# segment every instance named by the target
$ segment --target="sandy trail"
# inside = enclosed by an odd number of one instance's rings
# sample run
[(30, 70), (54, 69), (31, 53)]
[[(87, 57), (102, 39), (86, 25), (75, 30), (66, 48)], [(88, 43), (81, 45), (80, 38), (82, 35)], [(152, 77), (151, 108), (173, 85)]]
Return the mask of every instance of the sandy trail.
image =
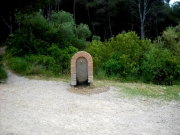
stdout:
[(115, 88), (111, 87), (109, 91), (98, 93), (85, 95), (74, 93), (69, 91), (70, 87), (68, 83), (52, 81), (34, 80), (18, 76), (8, 71), (9, 78), (6, 84), (0, 84), (0, 135), (180, 135), (180, 107), (179, 102), (175, 101), (169, 102), (163, 102), (150, 100), (146, 101), (135, 99), (121, 98)]

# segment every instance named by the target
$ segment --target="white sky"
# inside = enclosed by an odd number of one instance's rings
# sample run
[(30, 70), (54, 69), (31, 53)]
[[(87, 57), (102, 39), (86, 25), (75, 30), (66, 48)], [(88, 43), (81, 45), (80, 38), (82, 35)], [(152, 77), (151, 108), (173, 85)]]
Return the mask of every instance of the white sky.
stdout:
[(170, 0), (170, 4), (172, 4), (177, 1), (180, 1), (180, 0)]

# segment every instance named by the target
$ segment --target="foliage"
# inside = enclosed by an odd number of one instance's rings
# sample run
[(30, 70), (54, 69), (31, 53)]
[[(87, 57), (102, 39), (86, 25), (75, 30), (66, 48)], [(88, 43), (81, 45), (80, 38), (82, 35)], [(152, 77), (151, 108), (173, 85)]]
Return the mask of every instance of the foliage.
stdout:
[(19, 29), (15, 34), (11, 34), (7, 40), (6, 39), (6, 43), (8, 46), (7, 50), (12, 53), (13, 56), (20, 56), (31, 55), (31, 54), (35, 55), (40, 54), (45, 55), (48, 53), (47, 48), (50, 48), (53, 43), (57, 45), (59, 48), (64, 49), (70, 47), (68, 46), (73, 46), (79, 49), (81, 49), (85, 48), (86, 44), (86, 40), (90, 35), (91, 33), (88, 26), (85, 24), (81, 24), (76, 27), (73, 17), (71, 14), (64, 11), (56, 12), (52, 12), (52, 13), (49, 20), (48, 20), (42, 15), (42, 11), (40, 11), (29, 15), (25, 14), (21, 15), (23, 14), (18, 13), (16, 16), (17, 23), (19, 24)]
[[(87, 23), (89, 25), (93, 35), (99, 35), (103, 41), (110, 38), (113, 35), (117, 35), (120, 31), (124, 30), (129, 31), (127, 30), (132, 30), (139, 34), (140, 32), (139, 30), (140, 26), (139, 19), (137, 19), (139, 16), (139, 11), (143, 11), (145, 8), (146, 14), (143, 15), (147, 17), (142, 20), (142, 23), (144, 19), (144, 28), (148, 31), (145, 31), (145, 35), (150, 38), (153, 39), (161, 33), (167, 27), (171, 25), (174, 26), (179, 22), (180, 14), (179, 5), (179, 1), (172, 5), (169, 5), (167, 0), (166, 1), (162, 0), (142, 0), (138, 2), (142, 8), (139, 9), (136, 5), (138, 5), (137, 0), (87, 0), (53, 0), (19, 0), (13, 3), (12, 0), (2, 1), (0, 4), (1, 23), (3, 36), (3, 40), (7, 38), (9, 31), (13, 32), (20, 27), (14, 21), (14, 14), (18, 14), (17, 13), (29, 15), (30, 14), (36, 12), (41, 8), (43, 16), (47, 19), (49, 25), (51, 20), (51, 15), (55, 13), (52, 12), (62, 10), (74, 14), (73, 18), (74, 17), (77, 24), (83, 23)], [(143, 1), (148, 3), (141, 3)]]
[(4, 69), (2, 64), (0, 64), (0, 83), (3, 79), (4, 81), (7, 77), (7, 74), (5, 70), (6, 69)]
[(94, 35), (92, 36), (92, 40), (100, 40), (101, 39), (100, 36)]
[(4, 80), (6, 80), (7, 76), (7, 72), (6, 72), (2, 63), (2, 56), (0, 56), (0, 82)]
[(52, 76), (58, 76), (64, 74), (68, 74), (70, 70), (70, 61), (72, 56), (76, 51), (77, 53), (77, 48), (70, 46), (68, 48), (62, 49), (58, 48), (57, 45), (53, 44), (50, 48), (47, 49), (48, 54), (46, 55), (27, 55), (21, 58), (19, 57), (13, 57), (9, 58), (8, 62), (8, 66), (14, 71), (23, 75), (32, 75), (36, 74)]
[(175, 27), (169, 27), (164, 31), (163, 32), (162, 37), (164, 41), (164, 45), (163, 47), (168, 49), (175, 55), (180, 58), (180, 24)]
[(108, 76), (120, 74), (122, 68), (122, 64), (121, 64), (119, 59), (112, 59), (114, 58), (107, 60), (107, 61), (104, 65), (104, 66), (106, 73)]
[(43, 74), (48, 71), (51, 74), (56, 75), (65, 74), (69, 73), (70, 69), (70, 62), (72, 55), (81, 49), (85, 48), (86, 44), (86, 40), (90, 35), (91, 33), (88, 26), (84, 24), (81, 24), (76, 27), (73, 17), (70, 13), (64, 11), (56, 12), (52, 12), (49, 19), (48, 17), (47, 19), (42, 15), (42, 11), (40, 11), (35, 13), (27, 15), (28, 14), (21, 14), (19, 12), (16, 16), (16, 19), (19, 25), (19, 30), (15, 34), (11, 34), (6, 41), (7, 46), (7, 53), (10, 53), (13, 57), (9, 61), (9, 65), (15, 72), (25, 74)]
[(109, 59), (110, 51), (112, 50), (108, 49), (108, 46), (107, 46), (102, 42), (99, 40), (93, 40), (92, 42), (88, 42), (87, 45), (86, 49), (84, 50), (86, 51), (91, 54), (91, 55), (93, 59), (93, 63), (94, 71), (96, 72), (100, 72), (98, 71), (103, 69), (103, 67), (104, 62), (105, 62)]
[(30, 68), (31, 65), (27, 62), (25, 58), (16, 57), (12, 57), (11, 59), (10, 57), (7, 64), (9, 68), (17, 73), (19, 73), (25, 75)]
[[(75, 32), (76, 36), (79, 41), (79, 44), (75, 46), (78, 48), (84, 49), (86, 46), (86, 39), (88, 39), (91, 35), (91, 31), (89, 29), (88, 25), (80, 23), (77, 27), (77, 28)], [(78, 42), (77, 40), (76, 42)]]
[(140, 39), (135, 32), (123, 32), (114, 37), (111, 38), (105, 42), (102, 42), (98, 40), (94, 40), (90, 43), (88, 43), (86, 50), (88, 52), (93, 56), (95, 74), (98, 75), (100, 74), (97, 72), (104, 72), (105, 70), (106, 75), (110, 78), (114, 77), (123, 80), (129, 80), (134, 81), (139, 79), (145, 82), (151, 82), (156, 84), (167, 85), (172, 85), (180, 80), (180, 57), (179, 46), (180, 48), (179, 39), (180, 34), (179, 30), (179, 26), (174, 27), (169, 27), (163, 32), (162, 37), (158, 37), (153, 43), (148, 39)]
[(141, 67), (141, 71), (143, 78), (147, 81), (151, 81), (157, 84), (162, 84), (171, 85), (175, 82), (178, 82), (180, 79), (179, 69), (180, 61), (180, 45), (179, 43), (180, 33), (179, 29), (180, 25), (179, 25), (175, 27), (169, 27), (163, 32), (162, 37), (160, 37), (155, 40), (153, 45), (149, 46), (148, 50), (144, 53)]
[(56, 72), (56, 70), (60, 70), (60, 67), (57, 66), (56, 62), (53, 57), (42, 55), (31, 55), (26, 57), (26, 60), (29, 64), (30, 62), (32, 66), (30, 67), (34, 67), (41, 66), (42, 69), (52, 72)]
[(51, 38), (51, 42), (50, 40), (51, 43), (56, 43), (60, 48), (64, 48), (70, 46), (68, 45), (72, 45), (72, 41), (75, 40), (75, 34), (74, 32), (76, 28), (75, 23), (71, 14), (63, 11), (59, 12), (53, 12), (50, 17), (49, 26), (50, 24), (50, 30), (48, 32), (48, 36), (52, 37)]
[(88, 25), (84, 24), (83, 25), (82, 23), (78, 25), (76, 31), (76, 35), (78, 38), (79, 39), (86, 39), (90, 37), (91, 33), (91, 31), (89, 29)]
[[(166, 63), (170, 61), (171, 55), (170, 51), (166, 49), (159, 48), (153, 44), (154, 45), (151, 45), (147, 51), (144, 55), (144, 56), (141, 67), (141, 71), (143, 78), (144, 76), (145, 81), (151, 81), (157, 84), (164, 84), (164, 83), (166, 79), (166, 68), (170, 68), (169, 67), (166, 67)], [(172, 69), (168, 69), (170, 70)]]
[(20, 25), (19, 30), (15, 34), (11, 34), (6, 42), (8, 46), (6, 50), (14, 56), (9, 60), (8, 64), (14, 71), (23, 73), (24, 74), (43, 74), (47, 72), (54, 75), (69, 74), (71, 57), (79, 50), (84, 50), (91, 54), (93, 58), (94, 71), (95, 75), (105, 77), (114, 78), (122, 80), (128, 80), (137, 81), (139, 78), (146, 82), (152, 82), (158, 84), (173, 85), (180, 80), (180, 25), (173, 27), (169, 27), (163, 32), (161, 37), (159, 37), (151, 43), (151, 40), (147, 39), (140, 39), (138, 35), (133, 31), (126, 32), (124, 31), (117, 35), (112, 37), (104, 42), (100, 41), (100, 37), (96, 36), (97, 35), (92, 36), (92, 42), (85, 41), (90, 37), (91, 33), (87, 25), (81, 23), (76, 26), (73, 16), (69, 13), (63, 11), (57, 12), (52, 12), (49, 18), (45, 18), (41, 11), (32, 15), (17, 15), (17, 21)]
[[(139, 64), (140, 58), (142, 54), (144, 49), (149, 45), (150, 45), (150, 41), (145, 39), (141, 40), (139, 38), (135, 32), (130, 32), (126, 33), (122, 32), (124, 33), (118, 34), (115, 38), (111, 38), (109, 42), (112, 48), (112, 55), (111, 55), (113, 59), (115, 58), (119, 60), (119, 67), (121, 67), (120, 75), (125, 77), (130, 76), (136, 76), (138, 72), (139, 68)], [(113, 56), (115, 55), (116, 57)]]
[(99, 41), (95, 41), (95, 40), (88, 44), (87, 47), (86, 51), (90, 53), (93, 57), (94, 65), (95, 69), (99, 68), (105, 70), (107, 75), (109, 76), (114, 74), (119, 75), (119, 77), (137, 76), (139, 69), (139, 65), (140, 59), (144, 49), (149, 45), (151, 44), (149, 40), (143, 39), (145, 40), (140, 40), (138, 36), (133, 32), (124, 32), (120, 34), (119, 34), (115, 37), (110, 38), (109, 40), (103, 43), (104, 42)]
[(62, 49), (58, 48), (57, 45), (53, 44), (49, 49), (48, 47), (48, 55), (52, 57), (53, 57), (53, 58), (56, 62), (56, 64), (60, 67), (59, 72), (62, 74), (69, 73), (70, 69), (70, 62), (71, 58), (75, 52), (76, 53), (78, 51), (77, 48), (76, 48), (72, 46), (66, 47), (68, 48)]

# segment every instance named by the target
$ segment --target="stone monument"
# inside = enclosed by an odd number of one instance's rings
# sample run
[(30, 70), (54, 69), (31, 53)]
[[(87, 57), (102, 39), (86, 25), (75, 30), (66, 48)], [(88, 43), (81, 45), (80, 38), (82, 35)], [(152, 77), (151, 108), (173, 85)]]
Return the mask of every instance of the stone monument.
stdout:
[(92, 58), (90, 54), (84, 51), (80, 51), (76, 53), (75, 53), (72, 58), (71, 61), (71, 85), (74, 86), (78, 84), (84, 84), (82, 83), (92, 84), (93, 82), (93, 62)]

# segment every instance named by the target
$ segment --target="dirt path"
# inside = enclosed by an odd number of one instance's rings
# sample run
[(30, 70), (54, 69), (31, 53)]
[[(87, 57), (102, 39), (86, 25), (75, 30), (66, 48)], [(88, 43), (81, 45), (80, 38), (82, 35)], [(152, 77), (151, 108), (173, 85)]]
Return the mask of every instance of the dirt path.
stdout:
[(168, 103), (156, 101), (146, 101), (135, 99), (121, 98), (118, 94), (116, 89), (111, 86), (108, 90), (86, 95), (87, 94), (79, 94), (69, 91), (70, 87), (68, 83), (51, 81), (33, 80), (18, 76), (10, 72), (8, 72), (9, 78), (6, 84), (0, 84), (0, 135), (180, 135), (180, 106), (178, 102), (170, 102)]

